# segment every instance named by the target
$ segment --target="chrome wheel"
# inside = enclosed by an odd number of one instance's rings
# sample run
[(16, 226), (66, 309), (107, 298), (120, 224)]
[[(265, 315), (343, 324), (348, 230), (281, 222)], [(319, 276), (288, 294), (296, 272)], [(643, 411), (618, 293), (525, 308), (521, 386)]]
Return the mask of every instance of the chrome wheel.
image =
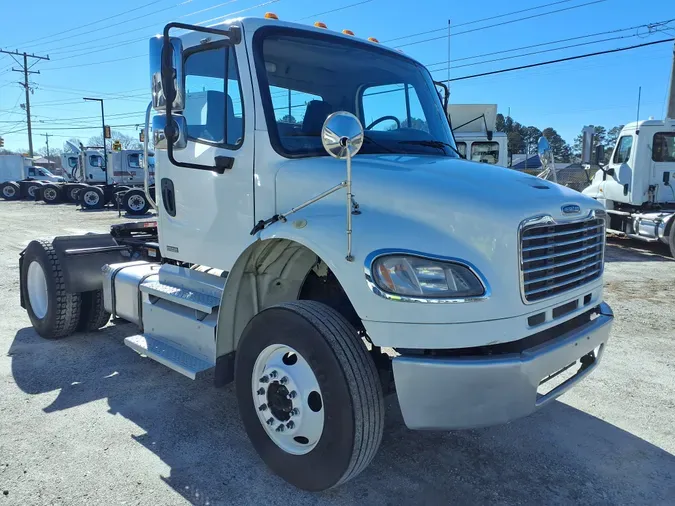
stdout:
[(98, 193), (90, 190), (85, 193), (83, 197), (84, 202), (89, 206), (95, 206), (99, 203), (100, 199), (100, 197)]
[(15, 196), (16, 192), (16, 190), (12, 185), (7, 185), (3, 187), (3, 196), (7, 198), (11, 198)]
[(260, 422), (270, 439), (285, 452), (296, 455), (308, 454), (316, 445), (323, 434), (324, 422), (323, 396), (316, 377), (308, 362), (294, 349), (285, 345), (275, 344), (267, 347), (259, 354), (253, 367), (252, 380), (252, 394)]
[(46, 279), (43, 268), (40, 263), (34, 261), (29, 266), (27, 276), (27, 288), (29, 301), (33, 312), (37, 318), (42, 319), (46, 316), (48, 308), (48, 292)]
[(27, 190), (28, 195), (32, 198), (35, 198), (35, 193), (37, 189), (37, 187), (35, 186), (29, 186)]
[(69, 197), (71, 201), (77, 201), (77, 197), (80, 190), (79, 186), (74, 188), (72, 188), (69, 192)]
[(52, 188), (48, 188), (43, 191), (43, 196), (44, 200), (56, 200), (57, 196), (57, 191)]
[(146, 202), (144, 198), (140, 195), (135, 194), (131, 196), (128, 200), (127, 205), (129, 210), (138, 212), (144, 209)]

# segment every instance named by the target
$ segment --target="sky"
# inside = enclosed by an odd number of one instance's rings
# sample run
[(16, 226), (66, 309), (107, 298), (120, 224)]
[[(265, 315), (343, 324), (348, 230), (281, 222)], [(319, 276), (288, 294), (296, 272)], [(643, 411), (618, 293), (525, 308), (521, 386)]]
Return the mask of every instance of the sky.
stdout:
[[(77, 136), (83, 140), (100, 133), (100, 104), (83, 100), (84, 96), (104, 98), (107, 125), (137, 138), (150, 96), (147, 41), (170, 21), (210, 25), (230, 16), (261, 16), (271, 10), (281, 19), (309, 24), (322, 20), (333, 30), (351, 29), (359, 37), (375, 37), (387, 46), (396, 47), (429, 67), (436, 80), (448, 79), (447, 60), (450, 54), (450, 79), (485, 72), (675, 37), (675, 0), (651, 0), (645, 4), (631, 0), (534, 0), (463, 2), (444, 0), (323, 0), (118, 0), (113, 3), (98, 3), (82, 0), (33, 0), (29, 2), (3, 2), (0, 24), (0, 49), (24, 51), (50, 57), (49, 61), (28, 59), (39, 74), (30, 74), (34, 150), (44, 147), (46, 132), (51, 146), (61, 147), (66, 139)], [(586, 123), (608, 128), (636, 120), (638, 92), (641, 86), (640, 119), (664, 117), (673, 50), (672, 42), (611, 54), (506, 73), (451, 82), (451, 102), (458, 104), (498, 104), (498, 111), (526, 125), (555, 128), (570, 144)], [(24, 76), (10, 69), (18, 67), (9, 55), (0, 54), (0, 133), (9, 149), (27, 149), (23, 87), (16, 83)], [(568, 41), (482, 56), (486, 54), (563, 40)], [(670, 20), (670, 24), (651, 31), (647, 25)], [(447, 39), (449, 19), (451, 37)]]

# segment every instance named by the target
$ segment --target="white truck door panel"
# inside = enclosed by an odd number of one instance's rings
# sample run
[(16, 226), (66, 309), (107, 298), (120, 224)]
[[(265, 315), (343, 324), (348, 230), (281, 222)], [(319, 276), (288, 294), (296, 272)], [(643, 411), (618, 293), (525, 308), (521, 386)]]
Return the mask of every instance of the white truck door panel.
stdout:
[[(253, 239), (250, 232), (254, 224), (253, 179), (254, 144), (253, 139), (253, 114), (246, 112), (253, 107), (250, 78), (245, 55), (235, 58), (236, 53), (245, 49), (240, 45), (235, 49), (218, 42), (185, 49), (186, 103), (184, 114), (188, 125), (188, 143), (185, 149), (173, 151), (176, 161), (214, 167), (213, 171), (179, 167), (170, 163), (166, 151), (158, 149), (156, 156), (160, 169), (156, 187), (158, 209), (161, 225), (160, 244), (162, 255), (178, 260), (230, 270), (239, 255)], [(232, 167), (219, 173), (215, 169), (215, 158), (220, 156), (232, 158)], [(240, 84), (239, 76), (248, 81)]]

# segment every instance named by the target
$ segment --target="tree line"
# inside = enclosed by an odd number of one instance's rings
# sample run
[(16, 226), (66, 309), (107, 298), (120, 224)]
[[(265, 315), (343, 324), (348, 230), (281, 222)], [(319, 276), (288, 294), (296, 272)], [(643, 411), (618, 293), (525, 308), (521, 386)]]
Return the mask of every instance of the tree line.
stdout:
[[(509, 155), (521, 153), (536, 154), (538, 139), (542, 136), (548, 140), (555, 158), (556, 162), (571, 163), (580, 161), (583, 135), (579, 134), (572, 145), (568, 144), (553, 127), (548, 127), (541, 130), (534, 126), (526, 126), (516, 121), (512, 117), (497, 113), (496, 122), (496, 131), (507, 133)], [(605, 146), (605, 155), (603, 163), (608, 161), (619, 134), (624, 125), (615, 126), (608, 130), (602, 126), (588, 125), (594, 128), (595, 132), (593, 143), (593, 148), (599, 145)]]

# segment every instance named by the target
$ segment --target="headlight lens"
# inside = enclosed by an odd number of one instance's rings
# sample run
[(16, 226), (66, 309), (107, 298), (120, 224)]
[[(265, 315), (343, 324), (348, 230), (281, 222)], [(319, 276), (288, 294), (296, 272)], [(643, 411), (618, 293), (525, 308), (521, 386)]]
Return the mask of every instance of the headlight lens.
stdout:
[(384, 291), (398, 295), (431, 298), (451, 298), (476, 297), (484, 295), (485, 287), (473, 272), (467, 267), (461, 264), (452, 262), (445, 262), (409, 255), (392, 255), (377, 258), (373, 263), (372, 268), (373, 279), (377, 286)]

